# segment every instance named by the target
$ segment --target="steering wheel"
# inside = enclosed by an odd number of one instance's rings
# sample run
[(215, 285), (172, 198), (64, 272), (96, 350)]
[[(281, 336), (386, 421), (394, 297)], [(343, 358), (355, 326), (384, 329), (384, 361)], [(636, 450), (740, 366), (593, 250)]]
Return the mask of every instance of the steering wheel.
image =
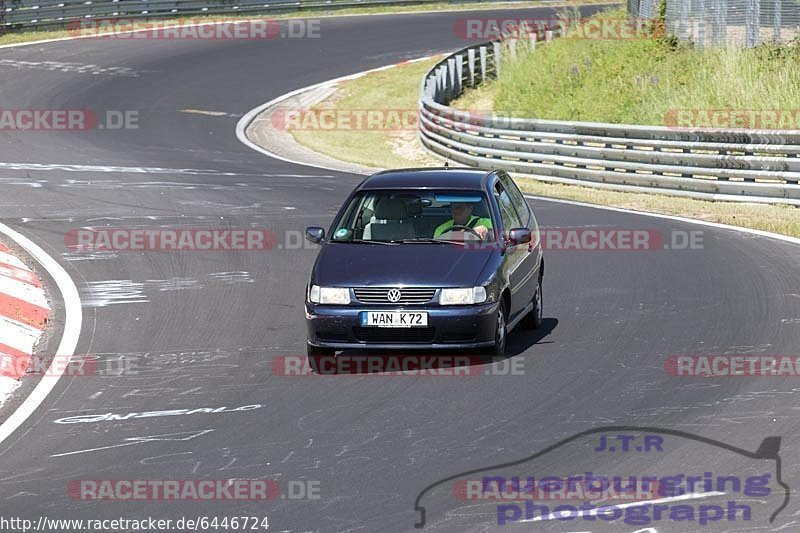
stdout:
[(465, 225), (454, 225), (449, 228), (441, 233), (440, 236), (445, 234), (451, 232), (458, 230), (465, 230), (469, 232), (474, 235), (478, 240), (482, 240), (481, 236), (476, 230)]

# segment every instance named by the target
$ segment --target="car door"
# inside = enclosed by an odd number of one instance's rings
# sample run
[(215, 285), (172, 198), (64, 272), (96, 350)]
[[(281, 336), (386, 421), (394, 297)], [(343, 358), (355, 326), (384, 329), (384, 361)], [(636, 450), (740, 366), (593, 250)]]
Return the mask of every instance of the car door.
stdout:
[[(519, 292), (526, 284), (527, 271), (521, 267), (527, 255), (527, 244), (511, 246), (505, 246), (503, 264), (504, 274), (509, 283), (509, 288), (511, 293), (509, 313), (509, 322), (517, 315), (531, 299), (526, 299), (525, 294)], [(505, 242), (511, 229), (522, 227), (521, 222), (511, 200), (509, 193), (499, 179), (494, 184), (492, 190), (499, 212), (503, 228), (501, 238)]]
[[(542, 250), (538, 224), (532, 210), (519, 189), (509, 175), (502, 171), (498, 171), (498, 177), (508, 193), (512, 205), (516, 211), (522, 227), (530, 228), (532, 234), (531, 243), (527, 246), (527, 253), (523, 253), (523, 257), (518, 268), (526, 273), (524, 277), (523, 285), (517, 293), (526, 295), (527, 300), (523, 306), (532, 300), (536, 289), (542, 257)], [(526, 247), (520, 246), (520, 253)]]

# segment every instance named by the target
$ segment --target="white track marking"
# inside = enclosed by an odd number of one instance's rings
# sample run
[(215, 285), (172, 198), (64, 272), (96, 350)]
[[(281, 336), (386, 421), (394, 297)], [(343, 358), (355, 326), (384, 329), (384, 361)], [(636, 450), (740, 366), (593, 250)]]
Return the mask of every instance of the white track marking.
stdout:
[(232, 173), (227, 173), (211, 170), (186, 169), (151, 167), (130, 167), (95, 165), (55, 164), (19, 163), (0, 162), (0, 169), (32, 171), (54, 171), (81, 172), (123, 173), (164, 174), (195, 174), (229, 176), (235, 176), (238, 174)]
[(189, 114), (194, 114), (206, 116), (217, 117), (233, 117), (238, 118), (242, 115), (235, 114), (231, 114), (226, 112), (205, 110), (197, 109), (180, 109), (179, 112)]
[(29, 283), (4, 275), (0, 274), (0, 293), (46, 309), (50, 307), (48, 303), (43, 289)]
[[(23, 401), (13, 414), (0, 425), (0, 443), (2, 443), (20, 427), (44, 401), (68, 366), (68, 362), (74, 354), (81, 330), (82, 320), (82, 311), (77, 288), (67, 272), (50, 256), (40, 247), (28, 238), (0, 222), (0, 232), (18, 244), (44, 268), (54, 280), (62, 296), (65, 311), (64, 330), (52, 364), (47, 371), (48, 375), (56, 377), (58, 379), (42, 379), (27, 398)], [(67, 364), (61, 364), (66, 360)]]
[(21, 385), (21, 381), (5, 376), (0, 376), (0, 406), (4, 405), (6, 401), (10, 398), (13, 392)]
[[(679, 501), (698, 499), (714, 496), (724, 495), (725, 492), (716, 492), (698, 493), (691, 493), (677, 496), (638, 502), (631, 502), (623, 504), (601, 507), (591, 510), (581, 511), (574, 513), (570, 513), (566, 516), (573, 518), (591, 516), (595, 516), (601, 511), (605, 509), (623, 509), (633, 507), (639, 507), (648, 505), (668, 503)], [(558, 520), (560, 515), (563, 520), (565, 515), (561, 515), (549, 514), (549, 515), (537, 517), (530, 519), (522, 520), (519, 522), (532, 522), (554, 520)]]
[(1, 276), (32, 285), (35, 287), (41, 287), (40, 281), (33, 272), (27, 269), (22, 269), (17, 267), (13, 267), (3, 263), (0, 260), (0, 276)]
[[(42, 334), (44, 326), (31, 325), (23, 321), (16, 313), (23, 314), (21, 310), (17, 311), (9, 307), (13, 302), (11, 298), (50, 310), (44, 290), (41, 286), (37, 277), (22, 261), (10, 254), (4, 253), (5, 262), (0, 261), (0, 299), (5, 303), (6, 308), (0, 316), (0, 342), (14, 350), (26, 354), (32, 354), (35, 346)], [(20, 369), (13, 365), (4, 369), (4, 375), (0, 375), (0, 405), (4, 404), (21, 384), (19, 377)], [(3, 355), (3, 365), (7, 365), (17, 357)], [(34, 318), (26, 309), (24, 315), (26, 319)]]
[(0, 263), (12, 266), (20, 269), (29, 270), (29, 268), (18, 258), (6, 252), (0, 251)]
[(203, 435), (214, 431), (214, 429), (208, 429), (197, 432), (187, 432), (168, 434), (139, 437), (131, 437), (125, 438), (123, 443), (112, 445), (88, 449), (51, 455), (50, 457), (60, 457), (105, 450), (115, 448), (150, 442), (161, 441), (188, 441)]
[(22, 61), (10, 59), (0, 59), (0, 67), (6, 66), (16, 68), (17, 70), (26, 69), (32, 69), (65, 72), (71, 72), (83, 74), (120, 76), (125, 77), (138, 77), (139, 73), (128, 68), (124, 67), (103, 67), (93, 64), (68, 63), (52, 61), (33, 62), (31, 61)]
[[(89, 172), (100, 173), (162, 174), (173, 175), (202, 175), (228, 177), (251, 176), (278, 178), (319, 178), (334, 177), (329, 175), (295, 174), (246, 174), (226, 172), (215, 170), (150, 167), (132, 167), (92, 165), (24, 163), (0, 162), (0, 169), (26, 171), (60, 171), (85, 173)], [(106, 180), (100, 179), (70, 179), (58, 185), (63, 186), (84, 186), (118, 188), (127, 186), (138, 187), (169, 187), (190, 189), (198, 187), (206, 187), (206, 184), (169, 182), (140, 182), (128, 183), (110, 179)], [(35, 183), (21, 182), (6, 182), (6, 184), (39, 187), (47, 183), (46, 179)], [(223, 185), (213, 185), (210, 187), (223, 187)]]
[(42, 333), (42, 330), (29, 325), (4, 316), (0, 316), (0, 342), (14, 349), (27, 354), (32, 354), (35, 345)]

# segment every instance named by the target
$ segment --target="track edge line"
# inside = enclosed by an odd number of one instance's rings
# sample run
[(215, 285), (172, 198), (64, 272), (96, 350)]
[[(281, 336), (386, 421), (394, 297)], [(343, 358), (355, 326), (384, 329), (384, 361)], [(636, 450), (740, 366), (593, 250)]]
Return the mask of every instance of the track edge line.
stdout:
[[(79, 339), (82, 323), (82, 309), (78, 290), (73, 280), (62, 266), (29, 238), (0, 222), (0, 232), (20, 246), (42, 266), (53, 279), (61, 294), (65, 311), (65, 319), (63, 333), (54, 358), (44, 377), (8, 418), (0, 426), (0, 443), (2, 443), (16, 431), (38, 408), (50, 393), (66, 370), (73, 355)], [(67, 364), (60, 364), (63, 357), (67, 358)]]

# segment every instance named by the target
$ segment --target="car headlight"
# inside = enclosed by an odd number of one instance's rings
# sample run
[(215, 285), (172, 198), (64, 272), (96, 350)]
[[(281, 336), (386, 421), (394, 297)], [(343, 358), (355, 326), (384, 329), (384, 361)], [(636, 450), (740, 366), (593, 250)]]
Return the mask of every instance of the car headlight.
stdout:
[(487, 293), (483, 286), (468, 288), (447, 288), (441, 289), (439, 299), (440, 305), (468, 305), (482, 303), (487, 300)]
[(350, 292), (348, 288), (324, 287), (314, 285), (310, 287), (309, 296), (309, 301), (316, 304), (350, 304)]

